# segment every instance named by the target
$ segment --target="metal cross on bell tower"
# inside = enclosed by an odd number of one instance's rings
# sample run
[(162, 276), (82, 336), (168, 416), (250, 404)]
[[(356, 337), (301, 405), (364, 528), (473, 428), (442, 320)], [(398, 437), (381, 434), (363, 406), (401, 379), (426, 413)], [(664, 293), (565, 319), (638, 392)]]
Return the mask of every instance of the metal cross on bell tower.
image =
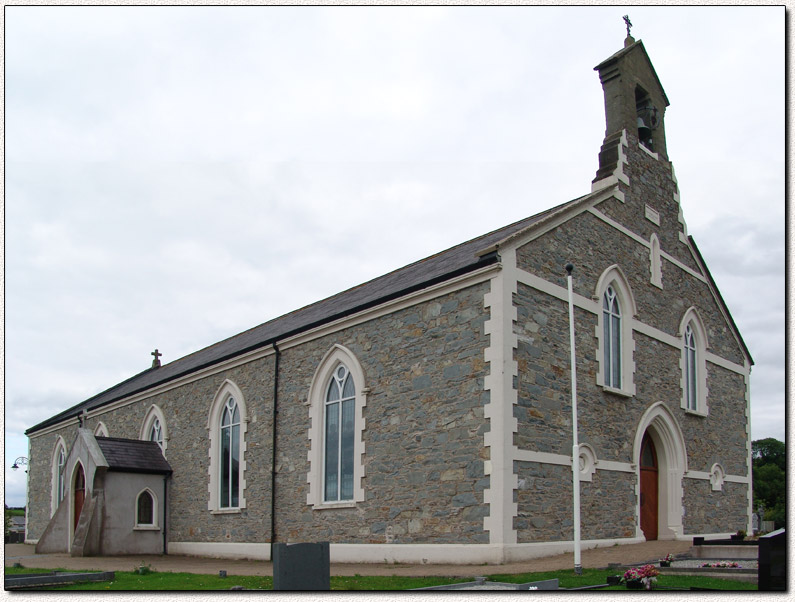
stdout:
[(628, 16), (629, 15), (625, 15), (624, 14), (623, 19), (626, 25), (627, 31), (627, 37), (631, 37), (630, 29), (631, 31), (632, 24)]

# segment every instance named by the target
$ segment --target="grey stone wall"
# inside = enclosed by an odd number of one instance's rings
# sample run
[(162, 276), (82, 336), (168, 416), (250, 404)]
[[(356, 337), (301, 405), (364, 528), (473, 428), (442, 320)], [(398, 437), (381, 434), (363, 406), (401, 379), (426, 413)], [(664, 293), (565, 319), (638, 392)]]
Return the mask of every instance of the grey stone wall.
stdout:
[[(598, 459), (631, 463), (635, 431), (642, 414), (654, 403), (663, 402), (672, 412), (684, 436), (689, 470), (708, 471), (714, 462), (719, 462), (728, 474), (747, 475), (745, 385), (743, 376), (707, 362), (708, 417), (687, 414), (680, 406), (682, 397), (680, 360), (681, 350), (635, 331), (635, 395), (632, 399), (610, 393), (597, 386), (597, 315), (576, 308), (579, 440), (592, 446)], [(611, 265), (618, 264), (628, 279), (637, 307), (637, 319), (671, 336), (677, 336), (682, 317), (689, 306), (695, 306), (707, 330), (710, 352), (742, 366), (744, 355), (706, 284), (663, 258), (663, 290), (651, 284), (649, 249), (586, 212), (516, 250), (518, 267), (565, 288), (567, 275), (563, 267), (569, 260), (575, 264), (574, 292), (592, 299), (600, 275)], [(518, 376), (516, 382), (518, 400), (513, 412), (519, 424), (514, 440), (519, 449), (571, 455), (571, 426), (568, 309), (566, 302), (519, 283), (515, 296)], [(626, 203), (611, 198), (595, 207), (645, 239), (656, 232), (663, 250), (695, 270), (696, 264), (686, 246), (679, 241), (678, 204), (673, 201), (674, 186), (668, 162), (659, 162), (632, 146), (637, 143), (630, 134), (629, 165), (624, 166), (633, 186), (623, 187)], [(516, 492), (520, 508), (516, 524), (520, 541), (565, 539), (571, 536), (570, 524), (549, 519), (550, 508), (570, 505), (571, 490), (569, 470), (561, 467), (517, 463), (520, 482), (536, 484), (531, 488)], [(593, 483), (583, 487), (594, 497), (589, 510), (602, 526), (587, 537), (618, 537), (634, 535), (635, 508), (634, 475), (597, 470)], [(710, 497), (686, 496), (686, 532), (726, 531), (707, 520)], [(743, 516), (747, 502), (743, 493), (733, 486), (724, 496)], [(646, 202), (660, 213), (660, 227), (645, 218)], [(599, 500), (609, 503), (610, 513), (600, 515)], [(557, 489), (551, 485), (558, 477), (569, 483)]]
[[(270, 540), (270, 474), (272, 406), (272, 356), (198, 380), (138, 402), (89, 418), (85, 426), (92, 431), (101, 420), (108, 428), (109, 436), (137, 439), (145, 416), (152, 404), (158, 405), (164, 413), (168, 434), (166, 456), (174, 471), (169, 488), (169, 506), (171, 510), (168, 522), (169, 541), (239, 541), (262, 542)], [(208, 509), (209, 459), (208, 416), (215, 394), (226, 379), (233, 381), (240, 389), (245, 399), (249, 419), (246, 436), (246, 507), (238, 515), (211, 515)], [(36, 465), (31, 472), (31, 490), (37, 498), (31, 505), (34, 518), (29, 537), (37, 537), (49, 520), (50, 463), (51, 451), (58, 433), (31, 439), (31, 450), (36, 449)], [(69, 447), (77, 428), (69, 428), (60, 430)], [(41, 447), (45, 458), (38, 457)], [(39, 510), (46, 506), (46, 515)]]
[[(739, 364), (743, 362), (742, 352), (712, 297), (707, 285), (663, 259), (662, 264), (662, 290), (650, 284), (650, 264), (648, 248), (633, 241), (591, 214), (584, 213), (517, 250), (517, 262), (520, 268), (539, 276), (562, 287), (566, 287), (566, 273), (563, 267), (569, 260), (575, 264), (573, 283), (575, 293), (591, 298), (595, 295), (597, 282), (602, 273), (613, 264), (618, 264), (628, 279), (637, 308), (637, 319), (675, 337), (685, 312), (691, 306), (695, 306), (706, 327), (711, 350), (718, 355)], [(618, 200), (610, 199), (596, 206), (599, 210), (612, 205), (622, 205)], [(636, 208), (642, 220), (642, 208)], [(670, 251), (661, 244), (664, 251)]]
[(77, 434), (77, 423), (76, 425), (63, 428), (59, 432), (46, 434), (29, 440), (28, 475), (28, 506), (26, 519), (27, 535), (28, 539), (38, 539), (44, 531), (51, 517), (52, 481), (52, 458), (59, 433), (63, 438), (66, 445), (67, 457)]
[[(489, 338), (482, 331), (489, 314), (483, 310), (483, 296), (489, 286), (484, 283), (284, 351), (281, 360), (283, 372), (294, 376), (280, 379), (279, 432), (298, 434), (292, 438), (280, 438), (280, 449), (284, 457), (277, 481), (277, 537), (278, 541), (321, 540), (350, 543), (487, 543), (488, 535), (483, 529), (483, 517), (489, 512), (482, 493), (490, 482), (483, 472), (484, 404), (489, 400), (482, 383), (488, 371), (482, 355)], [(365, 501), (350, 509), (314, 509), (307, 505), (308, 408), (305, 403), (312, 376), (322, 356), (337, 342), (354, 352), (362, 365), (370, 392), (365, 411)]]
[(740, 529), (747, 530), (747, 485), (741, 483), (725, 482), (722, 491), (713, 491), (709, 480), (683, 479), (683, 501), (686, 507), (686, 511), (683, 521), (686, 534), (707, 533), (720, 533), (735, 532)]
[(707, 418), (686, 414), (680, 424), (688, 446), (688, 469), (709, 472), (713, 463), (720, 463), (727, 474), (742, 475), (747, 474), (747, 427), (746, 402), (742, 395), (745, 386), (743, 377), (718, 366), (708, 364), (709, 414)]
[[(517, 543), (529, 543), (551, 541), (570, 541), (574, 538), (573, 524), (572, 475), (570, 467), (532, 462), (515, 462), (519, 486), (515, 494), (518, 510), (514, 525), (517, 531)], [(631, 537), (635, 535), (635, 506), (637, 502), (633, 485), (633, 474), (599, 470), (593, 476), (591, 482), (583, 481), (580, 486), (580, 504), (581, 536), (582, 540)]]
[[(490, 286), (486, 282), (283, 351), (280, 362), (277, 479), (277, 540), (346, 543), (420, 542), (429, 543), (485, 543), (489, 538), (482, 525), (489, 508), (483, 502), (483, 491), (490, 483), (483, 471), (484, 404), (489, 400), (482, 383), (489, 369), (483, 358), (488, 339), (483, 330), (489, 313), (483, 309), (483, 296)], [(268, 542), (271, 538), (271, 469), (274, 355), (186, 384), (136, 403), (88, 419), (86, 426), (92, 430), (101, 419), (112, 437), (138, 438), (145, 414), (153, 403), (162, 409), (168, 429), (167, 458), (174, 471), (169, 491), (168, 541), (213, 542)], [(305, 403), (313, 375), (322, 357), (337, 342), (356, 354), (363, 367), (370, 392), (365, 410), (365, 500), (353, 509), (314, 510), (306, 504), (309, 413)], [(234, 514), (211, 514), (208, 508), (209, 458), (208, 415), (216, 392), (227, 378), (241, 389), (248, 411), (245, 460), (246, 508)], [(31, 439), (31, 498), (30, 537), (36, 538), (49, 521), (51, 458), (57, 432)], [(60, 431), (70, 446), (77, 428), (69, 427)]]

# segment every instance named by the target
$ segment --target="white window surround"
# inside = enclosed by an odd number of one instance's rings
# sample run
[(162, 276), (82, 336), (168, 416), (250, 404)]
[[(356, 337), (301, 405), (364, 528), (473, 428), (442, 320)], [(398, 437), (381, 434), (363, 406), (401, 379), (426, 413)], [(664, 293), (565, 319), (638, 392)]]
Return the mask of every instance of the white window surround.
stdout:
[[(597, 283), (594, 299), (598, 304), (597, 323), (595, 330), (597, 341), (597, 357), (598, 369), (596, 377), (598, 385), (606, 391), (616, 394), (631, 397), (635, 395), (634, 374), (635, 370), (634, 353), (635, 347), (632, 324), (637, 313), (637, 308), (627, 279), (623, 272), (617, 264), (606, 269), (600, 277)], [(604, 330), (604, 313), (602, 309), (603, 297), (609, 286), (613, 288), (621, 309), (621, 326), (620, 349), (621, 373), (621, 386), (617, 388), (605, 384), (605, 374), (604, 355), (605, 351)]]
[(653, 233), (650, 238), (650, 280), (651, 284), (662, 289), (662, 269), (660, 248), (660, 244), (657, 235)]
[[(146, 487), (138, 493), (135, 499), (134, 510), (134, 518), (135, 525), (134, 530), (160, 530), (158, 522), (158, 499), (155, 493), (150, 488)], [(140, 498), (144, 493), (148, 493), (151, 497), (152, 501), (152, 523), (139, 523), (138, 506)]]
[[(249, 419), (244, 396), (238, 386), (227, 378), (217, 390), (210, 408), (207, 425), (209, 441), (209, 461), (208, 510), (216, 514), (231, 514), (238, 513), (246, 507), (245, 493), (246, 487), (246, 432)], [(220, 432), (221, 420), (226, 403), (229, 397), (233, 397), (238, 407), (240, 413), (239, 490), (239, 502), (237, 507), (231, 508), (220, 508)]]
[(150, 432), (155, 420), (159, 421), (162, 437), (162, 448), (164, 457), (166, 457), (166, 453), (168, 442), (168, 433), (167, 426), (162, 409), (157, 404), (152, 404), (148, 410), (142, 422), (141, 428), (138, 439), (146, 441), (150, 440)]
[[(308, 453), (309, 469), (307, 476), (308, 489), (307, 504), (317, 510), (321, 509), (354, 507), (365, 499), (362, 481), (364, 474), (363, 458), (365, 450), (362, 434), (365, 428), (363, 409), (366, 405), (366, 397), (369, 392), (366, 385), (364, 372), (356, 356), (344, 346), (336, 344), (324, 356), (315, 372), (309, 389), (308, 400), (310, 425), (308, 431), (310, 449)], [(340, 364), (345, 364), (355, 384), (354, 417), (353, 499), (339, 502), (323, 502), (323, 435), (324, 413), (326, 390), (330, 379)]]
[[(679, 327), (678, 336), (680, 340), (680, 371), (681, 377), (680, 384), (682, 395), (680, 403), (681, 408), (687, 413), (702, 416), (708, 416), (708, 398), (706, 356), (709, 347), (705, 327), (696, 309), (692, 306), (685, 313)], [(689, 325), (694, 335), (695, 343), (696, 369), (696, 409), (688, 408), (686, 374), (687, 350), (685, 342), (685, 333)]]
[(97, 425), (94, 430), (94, 436), (108, 437), (109, 436), (107, 427), (104, 422), (100, 421)]
[[(62, 499), (66, 486), (66, 464), (67, 454), (66, 445), (63, 437), (58, 436), (53, 451), (51, 462), (52, 471), (51, 478), (51, 512), (50, 516), (54, 515)], [(59, 472), (59, 463), (62, 469)], [(62, 460), (62, 463), (58, 462)]]

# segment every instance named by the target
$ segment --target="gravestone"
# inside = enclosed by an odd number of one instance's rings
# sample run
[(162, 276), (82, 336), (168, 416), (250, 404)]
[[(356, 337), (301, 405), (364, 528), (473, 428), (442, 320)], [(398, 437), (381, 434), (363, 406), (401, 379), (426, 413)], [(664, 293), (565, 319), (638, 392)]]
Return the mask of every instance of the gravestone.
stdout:
[(300, 543), (292, 544), (278, 543), (274, 545), (273, 556), (273, 576), (274, 590), (310, 591), (330, 591), (330, 576), (329, 543), (324, 541), (319, 543)]
[(786, 532), (784, 528), (759, 538), (758, 561), (758, 591), (785, 591), (787, 586), (786, 571), (787, 552), (786, 547)]

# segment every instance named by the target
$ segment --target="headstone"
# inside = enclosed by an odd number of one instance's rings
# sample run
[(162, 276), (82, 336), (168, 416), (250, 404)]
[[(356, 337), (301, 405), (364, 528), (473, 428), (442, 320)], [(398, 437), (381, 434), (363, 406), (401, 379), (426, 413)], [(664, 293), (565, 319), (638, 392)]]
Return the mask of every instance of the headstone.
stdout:
[(752, 517), (752, 531), (755, 533), (759, 531), (760, 522), (759, 517), (759, 515), (753, 512)]
[(302, 543), (290, 544), (278, 543), (274, 545), (273, 556), (273, 568), (274, 590), (311, 591), (330, 591), (330, 576), (329, 543), (324, 541), (319, 543)]
[(786, 569), (787, 542), (785, 529), (781, 529), (759, 538), (758, 559), (758, 573), (757, 578), (759, 591), (785, 591), (787, 586)]

